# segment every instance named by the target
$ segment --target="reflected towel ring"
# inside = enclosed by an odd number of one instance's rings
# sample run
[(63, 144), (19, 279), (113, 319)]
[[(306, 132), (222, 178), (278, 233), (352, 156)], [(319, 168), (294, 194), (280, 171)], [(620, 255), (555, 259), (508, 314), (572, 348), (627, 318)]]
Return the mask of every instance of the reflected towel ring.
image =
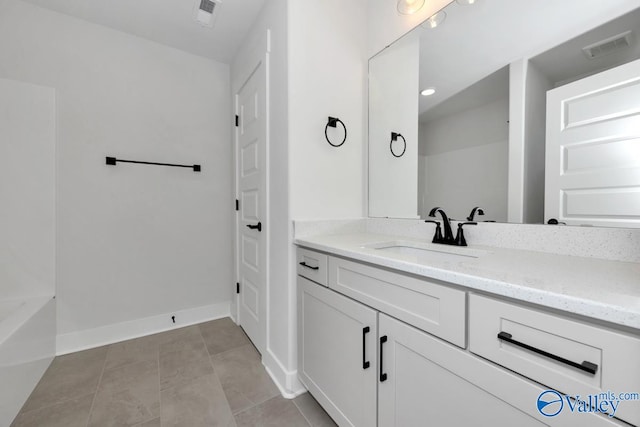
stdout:
[[(334, 147), (338, 147), (342, 146), (345, 142), (347, 138), (347, 130), (345, 125), (339, 118), (329, 117), (328, 116), (328, 121), (326, 126), (325, 127), (325, 137), (327, 141), (330, 145)], [(341, 143), (337, 144), (333, 144), (330, 140), (328, 136), (328, 128), (331, 127), (336, 128), (338, 122), (341, 124), (344, 130), (344, 137)]]
[[(403, 156), (406, 150), (407, 146), (406, 139), (399, 133), (393, 132), (391, 133), (390, 150), (391, 152), (394, 157), (399, 158)], [(402, 138), (403, 142), (403, 148), (402, 152), (398, 155), (394, 152), (393, 147), (393, 142), (398, 140), (396, 139), (401, 138)]]

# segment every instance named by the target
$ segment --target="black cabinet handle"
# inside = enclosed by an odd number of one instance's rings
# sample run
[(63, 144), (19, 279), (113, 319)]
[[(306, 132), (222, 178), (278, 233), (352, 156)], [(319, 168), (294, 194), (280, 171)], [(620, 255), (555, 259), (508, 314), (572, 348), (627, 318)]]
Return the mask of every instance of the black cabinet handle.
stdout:
[(316, 266), (314, 267), (307, 264), (303, 261), (298, 264), (306, 268), (313, 270), (319, 270), (319, 266)]
[(366, 334), (370, 332), (370, 327), (367, 326), (363, 328), (362, 337), (362, 353), (363, 365), (363, 369), (368, 369), (370, 366), (370, 362), (366, 360)]
[(255, 225), (248, 224), (247, 227), (250, 229), (257, 229), (259, 233), (260, 232), (262, 231), (262, 227), (261, 222), (259, 222)]
[(380, 338), (380, 352), (379, 356), (380, 372), (380, 382), (383, 382), (387, 380), (387, 374), (383, 372), (383, 344), (387, 342), (388, 339), (386, 335), (381, 337)]
[(548, 358), (552, 359), (586, 372), (595, 375), (598, 369), (598, 365), (588, 361), (584, 361), (580, 364), (561, 357), (513, 339), (511, 334), (502, 331), (496, 336), (501, 340), (541, 355)]

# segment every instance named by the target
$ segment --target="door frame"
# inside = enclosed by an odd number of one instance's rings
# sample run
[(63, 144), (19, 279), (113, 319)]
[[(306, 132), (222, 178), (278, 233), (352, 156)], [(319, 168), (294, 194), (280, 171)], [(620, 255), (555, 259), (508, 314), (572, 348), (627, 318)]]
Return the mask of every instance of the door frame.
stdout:
[[(270, 68), (269, 64), (270, 50), (270, 29), (265, 31), (248, 43), (248, 48), (240, 55), (235, 72), (231, 77), (231, 93), (233, 137), (233, 186), (235, 200), (239, 200), (239, 186), (238, 182), (239, 160), (237, 155), (239, 140), (239, 126), (235, 126), (235, 115), (239, 116), (238, 105), (238, 94), (260, 65), (264, 66), (265, 90), (265, 133), (264, 137), (265, 149), (265, 166), (264, 183), (265, 193), (263, 198), (264, 206), (264, 218), (261, 222), (266, 225), (262, 233), (265, 240), (264, 284), (260, 298), (260, 317), (263, 348), (258, 349), (263, 355), (268, 346), (269, 293), (270, 263), (270, 249), (269, 245), (271, 224), (269, 216), (270, 184), (269, 176), (270, 172), (269, 152), (270, 142), (270, 126), (269, 122), (270, 112)], [(239, 244), (240, 228), (240, 210), (235, 210), (235, 201), (233, 201), (234, 214), (234, 231), (233, 236), (234, 258), (234, 280), (232, 292), (234, 296), (230, 315), (239, 326), (242, 322), (240, 315), (240, 295), (235, 288), (240, 281), (240, 249)]]

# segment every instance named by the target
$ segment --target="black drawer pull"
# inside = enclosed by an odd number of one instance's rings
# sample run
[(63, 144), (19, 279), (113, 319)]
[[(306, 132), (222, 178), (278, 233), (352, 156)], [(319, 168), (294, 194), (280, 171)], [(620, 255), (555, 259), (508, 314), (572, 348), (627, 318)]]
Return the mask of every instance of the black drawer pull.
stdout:
[(319, 270), (319, 266), (314, 267), (307, 264), (303, 261), (298, 264), (306, 268), (313, 270)]
[(387, 342), (388, 339), (386, 335), (381, 337), (380, 338), (380, 352), (379, 356), (380, 372), (380, 382), (383, 382), (387, 380), (387, 374), (383, 372), (383, 344)]
[(259, 233), (260, 232), (262, 231), (262, 227), (261, 222), (259, 222), (255, 225), (250, 225), (252, 224), (245, 225), (250, 229), (257, 229)]
[(362, 337), (362, 353), (363, 365), (363, 369), (368, 369), (370, 366), (370, 362), (366, 360), (366, 334), (370, 332), (370, 327), (367, 326), (363, 328)]
[(512, 335), (506, 332), (500, 332), (497, 336), (499, 340), (505, 341), (546, 357), (560, 362), (586, 372), (595, 375), (598, 369), (598, 365), (588, 361), (584, 361), (580, 364), (531, 346), (513, 339), (512, 340)]

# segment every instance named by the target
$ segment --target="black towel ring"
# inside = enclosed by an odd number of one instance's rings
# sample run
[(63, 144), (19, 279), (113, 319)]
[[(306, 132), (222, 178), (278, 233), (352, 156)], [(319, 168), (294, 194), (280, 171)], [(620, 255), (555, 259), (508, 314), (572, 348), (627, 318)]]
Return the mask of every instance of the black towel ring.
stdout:
[[(342, 146), (345, 142), (347, 138), (347, 130), (345, 125), (339, 118), (329, 117), (328, 116), (328, 121), (326, 126), (325, 127), (325, 137), (327, 141), (330, 145), (334, 147), (338, 147)], [(328, 128), (331, 127), (336, 128), (338, 122), (341, 124), (344, 129), (344, 137), (341, 143), (337, 144), (333, 144), (330, 140), (328, 136)]]
[[(399, 133), (393, 132), (391, 133), (390, 150), (391, 152), (394, 157), (399, 158), (403, 156), (406, 150), (407, 146), (406, 139)], [(398, 138), (402, 138), (403, 142), (403, 148), (402, 152), (398, 155), (394, 152), (393, 147), (393, 142), (397, 141)]]

